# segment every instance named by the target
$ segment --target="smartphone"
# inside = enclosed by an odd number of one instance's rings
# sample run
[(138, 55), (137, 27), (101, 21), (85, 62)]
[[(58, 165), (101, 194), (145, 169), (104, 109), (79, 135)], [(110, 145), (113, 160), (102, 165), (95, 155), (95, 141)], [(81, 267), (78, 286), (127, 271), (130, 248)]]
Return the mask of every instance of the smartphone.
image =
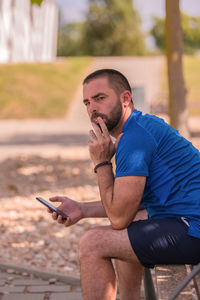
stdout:
[(62, 217), (63, 222), (64, 221), (68, 218), (67, 217), (64, 213), (60, 211), (54, 206), (50, 203), (41, 197), (36, 197), (36, 201), (37, 200), (47, 207), (53, 212), (56, 212), (58, 216), (59, 215), (63, 216)]

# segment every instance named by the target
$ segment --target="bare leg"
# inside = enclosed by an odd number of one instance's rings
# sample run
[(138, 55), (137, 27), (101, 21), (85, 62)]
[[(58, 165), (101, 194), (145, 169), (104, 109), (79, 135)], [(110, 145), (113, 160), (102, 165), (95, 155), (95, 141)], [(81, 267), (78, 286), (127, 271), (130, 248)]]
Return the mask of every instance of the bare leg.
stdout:
[[(120, 300), (131, 300), (133, 299), (132, 295), (137, 295), (137, 296), (139, 300), (142, 277), (144, 268), (140, 265), (122, 261), (120, 260), (115, 260), (115, 263), (119, 284)], [(145, 209), (139, 211), (138, 212), (134, 220), (134, 221), (147, 219), (147, 213)]]
[[(131, 279), (129, 290), (132, 285), (136, 288), (133, 289), (134, 294), (130, 297), (125, 299), (139, 300), (139, 294), (140, 288), (139, 284), (141, 281), (142, 269), (143, 269), (135, 254), (134, 253), (129, 240), (127, 230), (114, 230), (110, 227), (98, 227), (87, 232), (80, 241), (80, 254), (81, 274), (83, 298), (85, 300), (114, 300), (116, 296), (117, 285), (115, 272), (112, 263), (111, 259), (115, 258), (127, 263), (126, 266), (131, 263), (134, 270), (134, 275)], [(122, 274), (121, 278), (122, 282), (127, 280)]]
[(143, 267), (137, 263), (135, 264), (119, 260), (115, 260), (115, 265), (116, 267), (119, 284), (119, 286), (120, 300), (126, 300), (139, 299), (140, 297), (141, 284), (143, 272)]

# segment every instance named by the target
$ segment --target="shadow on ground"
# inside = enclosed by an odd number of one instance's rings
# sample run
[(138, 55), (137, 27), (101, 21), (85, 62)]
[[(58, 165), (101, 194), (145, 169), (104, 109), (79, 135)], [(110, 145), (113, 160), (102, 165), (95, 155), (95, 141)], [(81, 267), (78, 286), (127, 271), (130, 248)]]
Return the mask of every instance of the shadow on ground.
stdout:
[(53, 134), (51, 135), (47, 134), (43, 135), (39, 134), (30, 134), (32, 135), (26, 134), (17, 134), (19, 135), (14, 135), (9, 137), (9, 138), (2, 141), (0, 141), (0, 146), (11, 146), (28, 145), (32, 146), (37, 145), (43, 145), (54, 144), (64, 146), (83, 146), (87, 145), (88, 141), (88, 135), (82, 134)]
[(0, 163), (0, 167), (1, 171), (0, 176), (0, 183), (1, 197), (26, 196), (33, 194), (47, 191), (51, 193), (57, 190), (60, 190), (71, 187), (78, 187), (86, 185), (90, 185), (92, 186), (96, 185), (96, 179), (93, 173), (92, 165), (90, 160), (71, 160), (58, 156), (49, 158), (45, 158), (41, 156), (33, 155), (23, 155), (10, 158), (5, 160)]

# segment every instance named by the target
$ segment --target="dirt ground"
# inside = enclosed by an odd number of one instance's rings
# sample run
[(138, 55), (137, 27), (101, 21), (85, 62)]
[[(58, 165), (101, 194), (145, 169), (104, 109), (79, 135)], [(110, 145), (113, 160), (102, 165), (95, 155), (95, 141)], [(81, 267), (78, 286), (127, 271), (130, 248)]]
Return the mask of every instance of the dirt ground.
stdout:
[[(34, 120), (20, 121), (13, 120), (0, 122), (1, 133), (0, 138), (0, 189), (1, 193), (0, 202), (1, 207), (0, 214), (0, 262), (25, 266), (74, 275), (79, 275), (78, 254), (78, 245), (80, 237), (89, 229), (97, 225), (105, 225), (109, 223), (106, 219), (86, 219), (71, 227), (67, 228), (54, 222), (43, 206), (35, 200), (35, 196), (41, 196), (47, 199), (52, 196), (59, 195), (65, 195), (79, 201), (92, 201), (99, 200), (99, 195), (96, 178), (93, 172), (93, 166), (90, 160), (87, 145), (89, 124), (87, 118), (82, 116), (82, 109), (76, 100), (68, 119), (47, 121), (43, 120), (33, 121)], [(189, 119), (189, 123), (192, 133), (191, 141), (200, 150), (200, 126), (199, 117)], [(78, 99), (80, 96), (81, 89), (77, 94)], [(154, 85), (154, 92), (158, 93)]]
[(91, 171), (90, 162), (87, 160), (77, 160), (71, 161), (61, 157), (48, 158), (36, 156), (29, 156), (23, 155), (1, 162), (1, 206), (0, 217), (1, 221), (0, 230), (1, 239), (0, 248), (0, 260), (5, 263), (12, 263), (22, 265), (26, 265), (38, 268), (71, 274), (78, 274), (77, 253), (78, 241), (83, 233), (90, 228), (96, 223), (103, 224), (107, 224), (106, 220), (85, 220), (70, 228), (66, 228), (54, 222), (46, 211), (46, 208), (39, 204), (34, 198), (39, 195), (47, 199), (51, 196), (56, 195), (66, 195), (80, 201), (98, 200), (98, 190)]

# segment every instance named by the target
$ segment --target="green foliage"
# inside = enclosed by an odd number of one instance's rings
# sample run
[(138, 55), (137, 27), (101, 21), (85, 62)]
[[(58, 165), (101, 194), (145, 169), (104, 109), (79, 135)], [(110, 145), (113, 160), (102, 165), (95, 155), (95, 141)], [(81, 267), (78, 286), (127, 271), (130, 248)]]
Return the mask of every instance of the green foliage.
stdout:
[(89, 7), (85, 22), (81, 24), (69, 24), (62, 28), (61, 29), (59, 34), (58, 55), (90, 55), (94, 56), (131, 55), (141, 55), (145, 54), (146, 49), (145, 47), (144, 36), (140, 28), (141, 22), (139, 16), (133, 7), (133, 0), (89, 0)]
[(162, 50), (165, 50), (165, 19), (163, 19), (158, 17), (154, 17), (153, 20), (154, 25), (153, 26), (150, 33), (152, 34), (155, 40), (157, 47)]
[(185, 14), (182, 14), (182, 22), (183, 34), (185, 50), (186, 53), (191, 54), (195, 52), (195, 50), (196, 50), (200, 49), (200, 17), (192, 17)]
[(89, 0), (89, 9), (84, 29), (84, 48), (87, 55), (101, 56), (124, 55), (139, 55), (144, 54), (145, 49), (144, 38), (140, 29), (140, 20), (138, 14), (133, 8), (133, 4), (132, 0)]
[[(186, 14), (182, 13), (181, 12), (182, 29), (183, 33), (184, 49), (184, 53), (189, 54), (194, 54), (196, 50), (200, 49), (200, 17), (192, 17)], [(154, 24), (151, 30), (151, 33), (155, 39), (155, 40), (157, 47), (163, 51), (165, 50), (165, 19), (154, 17)]]
[(59, 29), (58, 38), (58, 42), (57, 55), (60, 56), (79, 56), (83, 55), (82, 46), (82, 36), (83, 24), (81, 23), (69, 23), (71, 24), (66, 24), (62, 27)]
[(30, 0), (31, 2), (31, 4), (36, 4), (40, 6), (43, 1), (44, 0)]
[(53, 63), (18, 64), (12, 65), (0, 65), (0, 119), (15, 118), (19, 119), (26, 118), (54, 118), (65, 117), (65, 116), (70, 104), (74, 97), (75, 92), (82, 79), (85, 68), (87, 68), (90, 62), (90, 58), (78, 58), (74, 58), (62, 59)]

